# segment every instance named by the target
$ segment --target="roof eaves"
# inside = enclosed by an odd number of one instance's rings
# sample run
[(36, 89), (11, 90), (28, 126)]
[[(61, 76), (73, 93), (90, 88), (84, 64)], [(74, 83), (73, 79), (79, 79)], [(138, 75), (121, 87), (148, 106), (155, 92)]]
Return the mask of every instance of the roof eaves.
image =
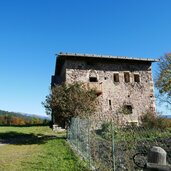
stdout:
[(116, 56), (104, 55), (88, 54), (72, 53), (66, 53), (60, 52), (58, 55), (58, 57), (65, 57), (69, 56), (80, 57), (100, 58), (113, 59), (121, 59), (130, 60), (145, 61), (153, 62), (157, 62), (161, 61), (159, 59), (145, 58), (138, 58), (123, 56)]

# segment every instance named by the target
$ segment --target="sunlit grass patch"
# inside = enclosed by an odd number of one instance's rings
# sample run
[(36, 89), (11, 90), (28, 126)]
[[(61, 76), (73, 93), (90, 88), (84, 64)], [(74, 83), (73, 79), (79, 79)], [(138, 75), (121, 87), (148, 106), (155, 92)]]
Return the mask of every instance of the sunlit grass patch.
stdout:
[(84, 162), (80, 160), (78, 156), (74, 153), (66, 141), (65, 134), (59, 134), (52, 132), (50, 128), (46, 127), (0, 127), (0, 141), (5, 143), (8, 145), (0, 146), (0, 170), (7, 171), (36, 171), (41, 170), (41, 171), (45, 170), (52, 171), (73, 171), (77, 170), (83, 171), (88, 169), (83, 166)]

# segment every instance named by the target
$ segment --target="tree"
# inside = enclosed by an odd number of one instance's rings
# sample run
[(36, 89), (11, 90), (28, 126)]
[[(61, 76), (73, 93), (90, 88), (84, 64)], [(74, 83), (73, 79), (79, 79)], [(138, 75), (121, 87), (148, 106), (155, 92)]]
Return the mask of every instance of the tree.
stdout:
[(61, 126), (64, 122), (68, 124), (70, 121), (72, 117), (88, 118), (91, 114), (95, 112), (96, 108), (96, 91), (92, 89), (88, 89), (85, 85), (81, 83), (78, 83), (68, 84), (65, 83), (61, 85), (55, 85), (51, 90), (49, 95), (45, 97), (45, 102), (43, 102), (47, 114), (53, 114), (57, 123)]
[(169, 105), (170, 107), (171, 105), (171, 53), (167, 53), (169, 54), (166, 54), (162, 57), (161, 57), (159, 65), (159, 71), (157, 76), (156, 85), (157, 89), (159, 90), (159, 94), (158, 99), (159, 97), (160, 102), (163, 102)]

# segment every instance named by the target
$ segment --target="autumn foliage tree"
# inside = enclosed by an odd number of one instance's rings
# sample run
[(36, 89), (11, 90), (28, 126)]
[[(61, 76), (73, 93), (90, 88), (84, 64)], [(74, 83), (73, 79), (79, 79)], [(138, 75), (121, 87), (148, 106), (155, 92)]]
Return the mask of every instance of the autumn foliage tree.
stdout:
[(56, 122), (60, 125), (65, 122), (65, 123), (69, 123), (72, 117), (76, 117), (85, 118), (89, 117), (91, 114), (95, 112), (96, 108), (96, 94), (95, 90), (89, 89), (83, 84), (81, 83), (65, 84), (65, 83), (61, 85), (55, 85), (51, 90), (50, 94), (46, 97), (45, 102), (43, 102), (43, 104), (46, 110), (47, 114), (51, 114), (52, 113), (55, 118)]
[(11, 125), (16, 126), (21, 125), (25, 126), (23, 125), (49, 125), (49, 120), (41, 118), (30, 116), (26, 116), (16, 112), (11, 112), (0, 110), (0, 125)]
[(158, 97), (160, 101), (165, 103), (168, 104), (169, 107), (171, 107), (171, 53), (167, 53), (169, 54), (166, 54), (162, 57), (161, 57), (159, 65), (159, 69), (156, 82), (156, 86), (159, 91), (159, 95)]
[(48, 122), (50, 121), (43, 119), (31, 117), (29, 119), (24, 117), (14, 116), (7, 115), (3, 115), (1, 116), (0, 117), (0, 125), (48, 125)]

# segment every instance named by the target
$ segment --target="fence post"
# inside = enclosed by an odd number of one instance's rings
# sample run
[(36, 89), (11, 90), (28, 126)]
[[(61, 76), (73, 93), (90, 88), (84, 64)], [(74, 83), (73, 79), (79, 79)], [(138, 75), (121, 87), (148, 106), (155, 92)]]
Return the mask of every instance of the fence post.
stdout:
[(166, 160), (167, 154), (165, 150), (160, 147), (154, 146), (150, 149), (150, 150), (147, 157), (147, 167), (143, 170), (146, 171), (171, 171), (171, 168), (168, 164), (167, 166)]
[(89, 169), (91, 169), (91, 153), (90, 140), (90, 119), (88, 117), (88, 149), (89, 163)]
[(77, 118), (77, 126), (76, 139), (77, 153), (79, 151), (78, 142), (78, 137), (79, 131), (78, 133), (79, 125), (79, 118)]
[(114, 130), (113, 123), (111, 120), (111, 126), (112, 140), (112, 161), (113, 171), (115, 171), (115, 160), (114, 147)]

